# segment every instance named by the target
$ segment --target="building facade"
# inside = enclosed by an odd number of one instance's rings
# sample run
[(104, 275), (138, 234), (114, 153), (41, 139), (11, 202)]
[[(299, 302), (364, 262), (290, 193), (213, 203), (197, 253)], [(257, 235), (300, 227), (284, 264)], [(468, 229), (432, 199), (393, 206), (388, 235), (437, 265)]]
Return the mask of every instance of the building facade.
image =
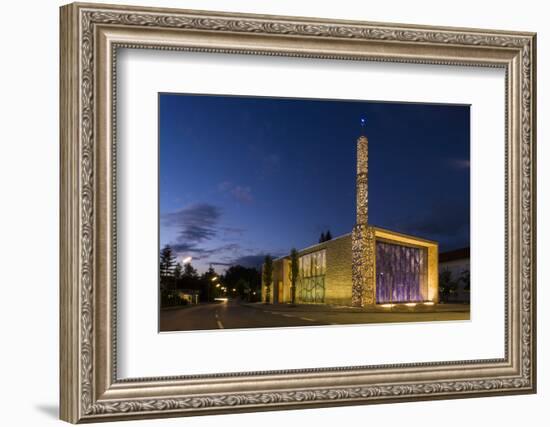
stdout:
[[(390, 304), (438, 303), (438, 246), (437, 242), (395, 232), (370, 225), (368, 219), (368, 139), (363, 133), (357, 141), (356, 210), (356, 224), (350, 233), (309, 247), (298, 251), (298, 273), (295, 303), (332, 304), (370, 308), (383, 304)], [(274, 260), (270, 297), (270, 303), (290, 303), (292, 298), (291, 285), (291, 259), (289, 255)], [(267, 283), (262, 283), (262, 300), (266, 301)]]

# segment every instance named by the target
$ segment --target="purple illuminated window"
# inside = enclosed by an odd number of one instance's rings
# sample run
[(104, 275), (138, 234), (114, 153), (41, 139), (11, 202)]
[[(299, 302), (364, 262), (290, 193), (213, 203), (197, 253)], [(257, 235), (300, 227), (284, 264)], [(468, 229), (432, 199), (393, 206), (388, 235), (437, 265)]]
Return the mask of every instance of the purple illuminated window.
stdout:
[(389, 243), (382, 241), (376, 241), (376, 297), (377, 303), (388, 303), (415, 302), (427, 300), (427, 250), (423, 248), (413, 247)]

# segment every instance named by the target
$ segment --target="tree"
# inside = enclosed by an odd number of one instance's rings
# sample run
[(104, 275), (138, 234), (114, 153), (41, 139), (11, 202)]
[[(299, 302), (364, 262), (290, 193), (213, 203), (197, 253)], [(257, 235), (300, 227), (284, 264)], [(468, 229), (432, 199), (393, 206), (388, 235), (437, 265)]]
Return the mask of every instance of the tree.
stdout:
[(320, 237), (319, 239), (319, 243), (322, 243), (328, 241), (332, 239), (332, 236), (330, 230), (327, 230), (327, 232), (322, 232)]
[(241, 265), (232, 265), (225, 272), (222, 279), (223, 283), (230, 289), (237, 288), (237, 293), (240, 297), (249, 301), (256, 300), (258, 292), (261, 294), (261, 275), (257, 268), (249, 267), (245, 267)]
[(174, 274), (174, 281), (176, 286), (174, 287), (179, 288), (180, 288), (181, 281), (182, 275), (182, 267), (180, 263), (176, 263), (176, 267), (175, 265), (173, 276)]
[(171, 248), (168, 244), (162, 250), (160, 254), (160, 263), (159, 267), (160, 273), (160, 278), (161, 288), (166, 289), (175, 286), (174, 279), (174, 269), (176, 261)]
[(463, 285), (463, 289), (466, 293), (467, 297), (466, 299), (469, 304), (470, 300), (470, 271), (471, 270), (467, 269), (462, 271), (459, 277), (458, 281), (462, 283)]
[(441, 271), (439, 275), (439, 291), (444, 302), (448, 302), (450, 294), (456, 292), (457, 287), (457, 283), (452, 280), (452, 274), (450, 270), (446, 269)]
[(211, 265), (208, 270), (202, 274), (198, 280), (199, 286), (204, 299), (207, 301), (212, 301), (215, 297), (219, 296), (219, 289), (214, 286), (220, 283), (216, 283), (213, 279), (219, 277)]
[(289, 272), (291, 284), (291, 302), (294, 306), (296, 295), (296, 288), (299, 271), (298, 253), (296, 249), (292, 248), (290, 255), (290, 270)]
[(195, 279), (198, 278), (198, 274), (196, 269), (190, 264), (192, 263), (186, 263), (183, 270), (182, 276), (184, 277), (191, 278)]
[(459, 280), (461, 282), (464, 284), (463, 288), (465, 291), (470, 292), (470, 271), (468, 270), (463, 270), (461, 273)]
[(266, 289), (266, 299), (265, 304), (269, 304), (271, 300), (271, 290), (273, 271), (273, 261), (271, 255), (266, 255), (264, 261), (262, 272), (262, 277), (263, 283)]

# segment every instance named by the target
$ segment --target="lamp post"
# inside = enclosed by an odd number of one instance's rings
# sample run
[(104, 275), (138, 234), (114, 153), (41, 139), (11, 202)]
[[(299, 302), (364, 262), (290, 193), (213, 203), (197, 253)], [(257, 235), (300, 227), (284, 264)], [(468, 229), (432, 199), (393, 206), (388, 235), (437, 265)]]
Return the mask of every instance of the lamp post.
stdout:
[[(213, 284), (218, 280), (218, 276), (214, 276), (210, 279), (212, 283), (207, 287), (209, 295), (209, 302), (210, 300), (210, 293), (211, 285), (215, 285)], [(218, 283), (217, 282), (216, 287), (218, 287), (221, 285)]]

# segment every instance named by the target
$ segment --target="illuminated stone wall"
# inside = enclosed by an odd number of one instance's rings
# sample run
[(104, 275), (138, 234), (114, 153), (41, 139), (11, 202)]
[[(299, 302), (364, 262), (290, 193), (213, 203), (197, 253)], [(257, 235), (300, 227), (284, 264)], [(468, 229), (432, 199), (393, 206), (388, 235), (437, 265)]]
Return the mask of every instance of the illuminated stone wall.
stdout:
[(351, 234), (346, 235), (326, 242), (326, 256), (327, 260), (326, 279), (326, 303), (330, 304), (347, 305), (349, 306), (351, 302), (352, 284), (352, 253)]
[(376, 304), (375, 297), (376, 288), (375, 275), (375, 234), (373, 228), (365, 224), (355, 226), (352, 232), (352, 298), (351, 302), (353, 306), (362, 307)]
[[(282, 258), (273, 261), (273, 283), (271, 286), (271, 294), (270, 303), (281, 303), (290, 301), (290, 284), (287, 278), (288, 277), (289, 263), (288, 259)], [(266, 291), (265, 283), (262, 283), (262, 301), (265, 301)], [(263, 274), (262, 279), (263, 281)]]
[(357, 139), (357, 164), (356, 187), (356, 224), (352, 232), (352, 306), (364, 307), (375, 304), (376, 281), (375, 280), (375, 245), (374, 230), (368, 224), (368, 140), (365, 135)]
[(356, 187), (356, 224), (361, 225), (368, 224), (368, 140), (365, 136), (361, 136), (357, 141), (357, 164)]
[(429, 300), (435, 303), (439, 303), (439, 283), (438, 281), (439, 277), (438, 244), (433, 244), (428, 247), (428, 296)]

